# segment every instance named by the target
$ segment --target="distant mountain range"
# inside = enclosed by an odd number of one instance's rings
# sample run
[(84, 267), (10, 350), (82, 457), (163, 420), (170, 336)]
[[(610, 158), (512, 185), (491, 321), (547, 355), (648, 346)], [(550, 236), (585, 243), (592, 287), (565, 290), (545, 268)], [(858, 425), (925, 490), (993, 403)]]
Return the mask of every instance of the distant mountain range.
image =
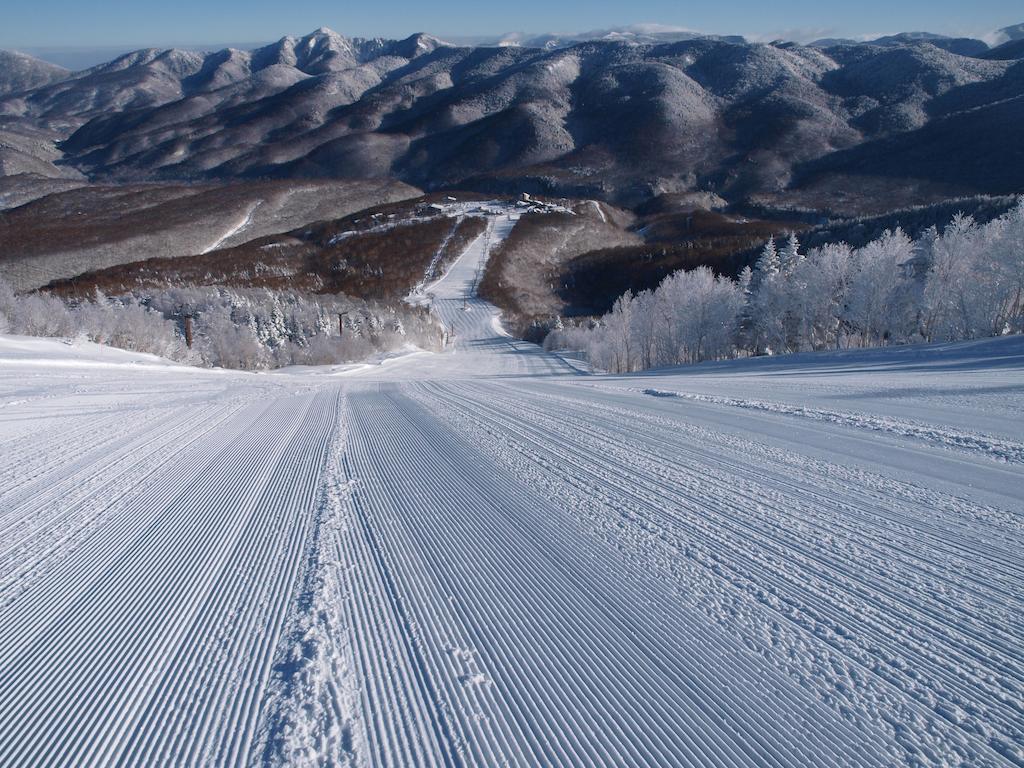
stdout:
[(455, 46), (423, 33), (400, 41), (349, 39), (327, 29), (247, 51), (140, 50), (75, 74), (19, 54), (0, 55), (0, 173), (112, 181), (337, 178), (395, 178), (427, 189), (460, 187), (490, 192), (528, 192), (599, 198), (631, 205), (664, 193), (710, 193), (728, 202), (852, 210), (927, 202), (956, 194), (1024, 192), (1024, 59), (1020, 25), (1001, 31), (1007, 42), (993, 49), (981, 41), (911, 33), (871, 41), (821, 40), (809, 45), (765, 43), (658, 28), (628, 28), (574, 36), (508, 37), (491, 46)]
[[(459, 47), (484, 47), (515, 46), (552, 49), (593, 41), (614, 41), (638, 44), (659, 44), (695, 39), (714, 39), (740, 43), (749, 41), (741, 35), (713, 35), (682, 27), (656, 24), (635, 24), (580, 33), (535, 33), (513, 32), (497, 35), (443, 37), (447, 44)], [(25, 48), (24, 53), (67, 69), (82, 70), (118, 57), (132, 50), (109, 47), (72, 46), (56, 47)], [(976, 50), (986, 50), (990, 44), (978, 39), (946, 36), (927, 32), (909, 32), (870, 39), (830, 38), (817, 40), (808, 44), (823, 47), (831, 45), (867, 43), (884, 44), (896, 41), (925, 40), (948, 49), (963, 41)], [(1017, 24), (993, 32), (984, 38), (997, 46), (1003, 43), (1024, 38), (1024, 24)], [(184, 45), (175, 47), (190, 51), (212, 51), (230, 48), (246, 51), (264, 47), (268, 43), (232, 43), (213, 46)]]
[(0, 50), (0, 95), (26, 90), (53, 83), (70, 77), (72, 73), (64, 68), (19, 52), (5, 51)]
[(456, 39), (451, 42), (476, 47), (515, 46), (531, 48), (553, 49), (567, 47), (585, 42), (603, 41), (608, 42), (623, 42), (642, 45), (670, 43), (698, 39), (712, 39), (740, 43), (747, 41), (740, 35), (726, 36), (711, 35), (688, 29), (654, 24), (641, 24), (597, 30), (581, 33), (549, 33), (539, 34), (511, 33), (495, 36), (484, 36)]
[(995, 36), (997, 43), (1002, 43), (1015, 41), (1024, 39), (1024, 23), (1018, 24), (1006, 27), (998, 31)]

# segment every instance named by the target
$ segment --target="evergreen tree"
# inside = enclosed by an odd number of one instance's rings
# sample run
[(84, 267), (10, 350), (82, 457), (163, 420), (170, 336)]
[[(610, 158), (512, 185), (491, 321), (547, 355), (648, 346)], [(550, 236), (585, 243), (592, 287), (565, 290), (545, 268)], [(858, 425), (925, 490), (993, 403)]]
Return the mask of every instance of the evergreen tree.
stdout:
[(765, 282), (772, 280), (780, 271), (780, 263), (779, 256), (774, 237), (770, 237), (766, 243), (756, 263), (753, 276), (753, 281), (755, 289)]
[(792, 273), (803, 258), (799, 252), (799, 241), (795, 233), (790, 233), (785, 244), (778, 253), (779, 269), (786, 274)]

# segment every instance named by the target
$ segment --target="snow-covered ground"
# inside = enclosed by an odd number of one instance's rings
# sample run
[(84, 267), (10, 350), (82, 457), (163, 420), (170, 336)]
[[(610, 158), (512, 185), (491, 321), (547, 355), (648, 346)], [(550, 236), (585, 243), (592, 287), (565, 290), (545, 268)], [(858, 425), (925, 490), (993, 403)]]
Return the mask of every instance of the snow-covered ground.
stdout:
[(446, 354), (416, 352), (366, 367), (253, 375), (179, 367), (140, 355), (53, 340), (0, 339), (0, 765), (545, 765), (758, 766), (1021, 765), (1024, 745), (1024, 339), (1010, 338), (969, 344), (743, 361), (621, 377), (578, 375), (568, 362), (501, 334), (495, 309), (471, 295), (479, 263), (512, 223), (498, 216), (444, 278), (426, 290), (455, 337)]

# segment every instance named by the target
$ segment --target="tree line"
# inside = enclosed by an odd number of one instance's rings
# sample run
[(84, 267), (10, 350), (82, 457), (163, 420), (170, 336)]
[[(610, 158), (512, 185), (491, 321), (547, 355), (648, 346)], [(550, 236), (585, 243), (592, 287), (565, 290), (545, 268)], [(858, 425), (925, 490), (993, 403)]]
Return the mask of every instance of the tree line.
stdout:
[[(69, 301), (46, 293), (17, 294), (0, 280), (0, 333), (81, 339), (133, 351), (149, 353), (192, 365), (252, 370), (294, 365), (323, 365), (359, 360), (409, 344), (428, 349), (438, 349), (443, 343), (443, 329), (427, 310), (409, 306), (396, 307), (356, 300), (343, 295), (317, 295), (291, 291), (186, 286), (144, 295), (127, 294), (111, 297), (98, 290), (89, 300)], [(192, 347), (186, 344), (184, 328), (187, 317), (192, 329)]]
[(559, 318), (545, 341), (545, 348), (580, 350), (596, 368), (621, 373), (657, 367), (745, 356), (971, 339), (1024, 331), (1024, 200), (1023, 196), (1009, 212), (983, 225), (966, 216), (957, 214), (941, 232), (934, 226), (913, 240), (897, 227), (858, 249), (839, 241), (803, 252), (795, 233), (779, 245), (770, 238), (752, 269), (747, 266), (736, 280), (714, 274), (707, 266), (671, 274), (656, 289), (621, 295), (608, 315), (582, 323), (566, 324)]

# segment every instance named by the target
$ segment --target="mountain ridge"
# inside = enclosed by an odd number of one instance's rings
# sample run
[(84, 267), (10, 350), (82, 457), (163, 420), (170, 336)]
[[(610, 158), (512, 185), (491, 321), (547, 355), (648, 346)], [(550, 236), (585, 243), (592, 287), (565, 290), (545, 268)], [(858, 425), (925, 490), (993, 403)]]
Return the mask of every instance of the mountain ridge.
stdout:
[[(20, 167), (55, 177), (75, 173), (103, 181), (227, 180), (241, 178), (395, 178), (427, 189), (460, 187), (504, 193), (523, 191), (598, 198), (631, 205), (662, 193), (709, 193), (736, 202), (767, 194), (784, 201), (804, 193), (802, 180), (828, 177), (836, 195), (857, 195), (861, 176), (871, 184), (894, 187), (894, 203), (927, 202), (941, 195), (1009, 192), (1021, 186), (1022, 165), (1009, 134), (982, 120), (981, 133), (997, 139), (996, 156), (1006, 160), (998, 182), (988, 185), (967, 167), (961, 181), (948, 163), (970, 136), (956, 133), (957, 120), (979, 128), (977, 110), (1024, 94), (1024, 66), (1012, 50), (965, 48), (963, 40), (912, 32), (868, 42), (755, 43), (682, 31), (637, 30), (636, 35), (675, 35), (686, 39), (654, 43), (625, 39), (586, 40), (565, 46), (456, 46), (422, 33), (400, 40), (346, 38), (326, 27), (251, 50), (194, 51), (142, 49), (51, 83), (0, 97), (0, 130), (60, 137), (45, 154), (18, 145)], [(939, 119), (954, 129), (925, 132), (940, 143), (923, 155), (914, 190), (878, 166), (893, 156), (884, 142), (922, 130)], [(830, 160), (831, 155), (856, 159), (855, 165)]]
[(66, 78), (71, 74), (69, 70), (33, 56), (16, 51), (0, 50), (0, 97), (9, 94), (49, 84)]

